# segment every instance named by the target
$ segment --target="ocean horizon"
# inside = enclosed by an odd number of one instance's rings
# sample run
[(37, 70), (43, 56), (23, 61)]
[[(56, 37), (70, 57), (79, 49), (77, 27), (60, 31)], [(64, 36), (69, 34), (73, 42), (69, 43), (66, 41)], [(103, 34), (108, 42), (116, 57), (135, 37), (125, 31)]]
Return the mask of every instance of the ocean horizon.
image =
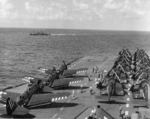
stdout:
[[(144, 31), (115, 31), (107, 30), (109, 31), (103, 30), (87, 30), (65, 29), (42, 29), (30, 28), (32, 29), (24, 28), (0, 28), (0, 79), (1, 85), (7, 85), (11, 83), (14, 83), (22, 77), (32, 75), (34, 75), (38, 67), (50, 68), (54, 65), (60, 65), (63, 59), (67, 62), (79, 57), (82, 57), (92, 55), (98, 55), (103, 54), (107, 55), (112, 54), (117, 55), (118, 51), (123, 48), (127, 48), (135, 50), (137, 48), (143, 48), (149, 55), (150, 47), (150, 32)], [(31, 35), (31, 33), (37, 33), (39, 32), (45, 33), (49, 35)]]

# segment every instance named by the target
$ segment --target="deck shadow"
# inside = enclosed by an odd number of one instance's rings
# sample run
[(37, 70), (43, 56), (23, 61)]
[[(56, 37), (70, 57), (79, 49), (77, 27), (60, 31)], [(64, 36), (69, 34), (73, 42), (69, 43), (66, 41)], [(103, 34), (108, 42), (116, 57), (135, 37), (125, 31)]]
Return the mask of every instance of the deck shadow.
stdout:
[(31, 119), (35, 118), (35, 116), (31, 114), (21, 115), (16, 115), (10, 116), (6, 114), (2, 114), (1, 116), (0, 114), (0, 118), (9, 118), (13, 119), (11, 118), (16, 119), (16, 118), (19, 119), (17, 118), (24, 119)]
[(50, 108), (54, 108), (67, 107), (71, 107), (79, 105), (76, 103), (51, 103), (53, 104), (49, 104), (44, 106), (40, 106), (32, 108), (30, 109), (43, 109)]
[(35, 118), (35, 116), (31, 114), (27, 114), (22, 116), (16, 115), (14, 115), (13, 118), (17, 118), (24, 119), (22, 118), (27, 119), (31, 119)]
[(148, 106), (147, 105), (143, 105), (139, 106), (141, 105), (132, 106), (135, 108), (148, 108)]
[(127, 104), (124, 102), (112, 100), (110, 101), (98, 101), (99, 103), (110, 104)]
[[(96, 100), (97, 99), (108, 100), (108, 95), (106, 94), (102, 95), (95, 95)], [(111, 98), (112, 100), (117, 99), (123, 100), (124, 96), (122, 96), (116, 95), (118, 96), (112, 96)]]
[(70, 87), (66, 87), (55, 89), (58, 90), (63, 90), (61, 89), (66, 90), (73, 90), (86, 89), (90, 87), (85, 86), (81, 88), (80, 86), (68, 86)]

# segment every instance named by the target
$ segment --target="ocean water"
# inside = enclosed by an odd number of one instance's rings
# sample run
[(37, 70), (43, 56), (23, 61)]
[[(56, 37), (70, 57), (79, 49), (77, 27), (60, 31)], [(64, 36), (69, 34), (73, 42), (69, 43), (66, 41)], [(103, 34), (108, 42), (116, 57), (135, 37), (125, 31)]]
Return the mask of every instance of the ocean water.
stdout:
[[(148, 53), (150, 50), (150, 32), (144, 32), (122, 31), (105, 31), (75, 30), (53, 29), (0, 29), (0, 86), (5, 86), (9, 84), (15, 84), (21, 77), (32, 75), (36, 72), (38, 67), (42, 67), (49, 68), (54, 65), (61, 64), (62, 60), (70, 61), (75, 58), (82, 57), (89, 55), (98, 55), (103, 53), (107, 55), (112, 54), (117, 55), (117, 52), (123, 48), (128, 48), (132, 49), (141, 48), (145, 49)], [(35, 33), (40, 32), (48, 33), (48, 36), (38, 36), (30, 35), (30, 33)]]

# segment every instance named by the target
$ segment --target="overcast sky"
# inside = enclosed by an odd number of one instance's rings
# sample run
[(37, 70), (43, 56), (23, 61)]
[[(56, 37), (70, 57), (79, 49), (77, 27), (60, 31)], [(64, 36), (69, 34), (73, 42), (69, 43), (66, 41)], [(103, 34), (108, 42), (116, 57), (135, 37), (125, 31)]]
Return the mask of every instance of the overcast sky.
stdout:
[(59, 28), (92, 29), (104, 29), (127, 30), (146, 30), (150, 31), (150, 0), (0, 0), (0, 27), (30, 27), (53, 28)]

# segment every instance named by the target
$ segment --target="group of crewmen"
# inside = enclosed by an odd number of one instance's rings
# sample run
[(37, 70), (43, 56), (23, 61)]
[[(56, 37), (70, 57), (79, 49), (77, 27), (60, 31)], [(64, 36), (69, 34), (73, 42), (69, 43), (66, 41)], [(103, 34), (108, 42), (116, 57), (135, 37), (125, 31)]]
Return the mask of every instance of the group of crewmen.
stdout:
[(35, 79), (31, 80), (30, 84), (28, 85), (28, 89), (23, 93), (17, 101), (16, 103), (19, 105), (26, 105), (30, 99), (33, 94), (42, 92), (42, 90), (44, 86), (48, 86), (51, 87), (55, 79), (59, 79), (60, 76), (62, 76), (64, 71), (67, 70), (67, 65), (64, 60), (63, 63), (60, 67), (59, 70), (55, 70), (57, 69), (54, 67), (52, 69), (50, 73), (49, 71), (48, 77), (46, 81), (41, 79)]

